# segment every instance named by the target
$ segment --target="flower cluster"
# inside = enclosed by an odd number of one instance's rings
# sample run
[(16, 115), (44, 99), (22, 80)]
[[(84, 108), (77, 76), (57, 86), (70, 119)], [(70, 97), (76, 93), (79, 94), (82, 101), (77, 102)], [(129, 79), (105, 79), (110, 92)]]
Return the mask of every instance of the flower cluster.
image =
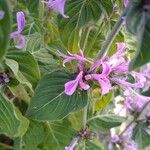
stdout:
[[(59, 56), (63, 57), (64, 59), (64, 64), (66, 63), (74, 60), (78, 62), (78, 69), (76, 73), (76, 77), (75, 79), (70, 81), (65, 84), (65, 92), (67, 95), (71, 95), (76, 91), (77, 87), (78, 87), (83, 90), (87, 90), (91, 87), (90, 86), (88, 82), (89, 80), (94, 81), (100, 86), (102, 95), (104, 95), (114, 88), (114, 84), (120, 85), (126, 89), (127, 88), (135, 89), (139, 88), (143, 88), (146, 81), (146, 79), (143, 74), (137, 73), (138, 72), (133, 72), (129, 73), (128, 70), (129, 61), (127, 59), (126, 54), (127, 56), (127, 51), (125, 48), (125, 44), (123, 43), (117, 43), (117, 52), (113, 55), (110, 57), (107, 56), (95, 62), (89, 59), (84, 56), (82, 51), (81, 50), (79, 54), (72, 54), (68, 52), (68, 55), (62, 54), (64, 53), (59, 52)], [(133, 77), (135, 81), (133, 82), (135, 83), (131, 83), (127, 81), (129, 75)], [(87, 63), (91, 65), (88, 69), (87, 64)]]

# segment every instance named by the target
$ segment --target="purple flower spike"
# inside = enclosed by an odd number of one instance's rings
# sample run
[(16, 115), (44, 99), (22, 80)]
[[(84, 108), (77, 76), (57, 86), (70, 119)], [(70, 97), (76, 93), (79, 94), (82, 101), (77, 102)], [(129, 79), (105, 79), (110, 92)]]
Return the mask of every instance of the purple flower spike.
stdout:
[(75, 80), (72, 80), (66, 83), (65, 86), (65, 93), (68, 95), (72, 95), (74, 93), (78, 86), (79, 85), (81, 89), (88, 90), (90, 87), (88, 84), (83, 81), (83, 71), (81, 71), (77, 76)]
[(15, 47), (19, 49), (22, 49), (25, 45), (25, 38), (22, 34), (21, 36), (21, 33), (23, 30), (25, 26), (25, 17), (23, 12), (17, 12), (17, 16), (16, 14), (17, 18), (17, 24), (18, 30), (12, 33), (11, 33), (10, 37), (15, 40), (17, 41), (17, 45)]
[(4, 17), (4, 13), (5, 15), (4, 11), (0, 10), (0, 19), (1, 21)]
[(65, 18), (69, 18), (69, 16), (65, 15), (64, 10), (65, 5), (66, 1), (67, 0), (50, 0), (47, 2), (45, 2), (47, 5), (49, 9), (49, 10), (53, 10), (58, 12)]

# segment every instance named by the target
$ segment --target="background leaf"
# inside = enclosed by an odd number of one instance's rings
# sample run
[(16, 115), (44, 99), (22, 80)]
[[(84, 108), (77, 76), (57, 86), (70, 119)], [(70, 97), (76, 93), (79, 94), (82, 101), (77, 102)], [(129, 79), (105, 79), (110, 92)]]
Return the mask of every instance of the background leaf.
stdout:
[(60, 30), (61, 38), (67, 49), (75, 53), (80, 49), (79, 42), (80, 38), (79, 34), (81, 27), (82, 27), (86, 24), (90, 23), (91, 22), (97, 21), (99, 20), (102, 13), (102, 11), (109, 13), (111, 12), (113, 7), (112, 4), (111, 0), (104, 1), (102, 0), (75, 0), (77, 1), (72, 0), (68, 0), (65, 7), (67, 15), (71, 18), (67, 19), (63, 19), (62, 16), (60, 21), (59, 19), (59, 26)]
[(133, 131), (132, 135), (132, 139), (138, 144), (138, 148), (140, 149), (144, 149), (146, 147), (150, 145), (150, 133), (147, 133), (149, 132), (145, 130), (148, 130), (148, 123), (139, 122), (134, 128)]
[(72, 112), (79, 110), (84, 107), (87, 103), (87, 92), (81, 91), (79, 90), (75, 92), (72, 96), (67, 96), (64, 91), (64, 84), (70, 80), (74, 79), (73, 78), (73, 76), (62, 70), (58, 70), (44, 76), (39, 83), (36, 90), (35, 89), (35, 94), (34, 96), (31, 100), (27, 113), (27, 115), (33, 119), (40, 120), (55, 120), (64, 118), (67, 115)]
[(10, 10), (8, 4), (8, 0), (0, 0), (0, 10), (4, 12), (4, 16), (1, 20), (0, 18), (0, 60), (2, 59), (5, 54), (6, 53), (9, 40), (9, 37), (11, 29), (11, 23)]
[(150, 54), (150, 48), (149, 44), (150, 38), (150, 24), (149, 26), (150, 18), (150, 12), (144, 10), (142, 1), (132, 1), (131, 5), (127, 14), (126, 23), (127, 21), (127, 27), (129, 31), (137, 37), (138, 44), (137, 45), (136, 55), (134, 59), (132, 61), (130, 65), (130, 70), (137, 68), (149, 62), (150, 60), (149, 58)]

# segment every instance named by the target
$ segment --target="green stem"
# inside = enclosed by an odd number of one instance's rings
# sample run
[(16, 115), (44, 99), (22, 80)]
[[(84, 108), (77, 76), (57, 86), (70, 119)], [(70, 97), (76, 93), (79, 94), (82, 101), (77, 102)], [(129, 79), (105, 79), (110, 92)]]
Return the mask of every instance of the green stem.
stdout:
[(88, 103), (87, 106), (84, 108), (83, 113), (83, 126), (82, 124), (83, 128), (86, 128), (87, 118), (88, 107)]
[(102, 49), (100, 51), (96, 60), (102, 59), (101, 58), (105, 55), (106, 55), (110, 47), (116, 36), (120, 30), (124, 21), (124, 18), (122, 17), (125, 17), (129, 8), (130, 4), (127, 4), (129, 5), (125, 8), (120, 17), (114, 26), (112, 30), (107, 39), (102, 47)]

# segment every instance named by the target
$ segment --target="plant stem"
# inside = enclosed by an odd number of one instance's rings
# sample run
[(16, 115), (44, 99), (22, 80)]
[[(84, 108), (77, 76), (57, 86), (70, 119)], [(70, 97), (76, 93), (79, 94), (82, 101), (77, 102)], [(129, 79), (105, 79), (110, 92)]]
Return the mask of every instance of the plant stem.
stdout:
[(142, 109), (137, 116), (134, 117), (134, 118), (126, 127), (120, 134), (119, 136), (121, 137), (133, 123), (138, 119), (145, 109), (150, 103), (150, 101), (148, 101), (143, 107)]
[(88, 103), (87, 106), (84, 108), (83, 113), (83, 126), (82, 124), (83, 128), (86, 128), (87, 118), (88, 107)]
[(14, 148), (11, 146), (0, 142), (0, 146), (2, 146), (2, 147), (7, 149), (7, 150), (11, 149), (12, 150)]
[(106, 55), (110, 47), (116, 36), (120, 30), (122, 25), (124, 21), (124, 17), (125, 17), (129, 8), (130, 4), (127, 4), (129, 5), (125, 8), (120, 17), (114, 26), (112, 30), (107, 39), (103, 45), (100, 51), (96, 60), (102, 59), (101, 58), (105, 55)]

